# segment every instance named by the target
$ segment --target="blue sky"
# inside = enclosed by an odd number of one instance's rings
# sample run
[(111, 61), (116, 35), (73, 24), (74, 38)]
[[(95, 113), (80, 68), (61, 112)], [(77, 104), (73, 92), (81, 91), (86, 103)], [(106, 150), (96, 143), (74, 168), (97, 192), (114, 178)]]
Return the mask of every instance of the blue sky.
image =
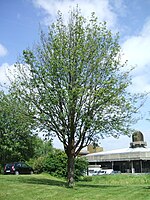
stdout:
[[(132, 75), (133, 77), (133, 85), (130, 89), (135, 92), (139, 92), (143, 91), (150, 92), (150, 0), (77, 0), (6, 0), (0, 0), (0, 83), (7, 82), (6, 74), (8, 69), (13, 69), (13, 66), (17, 59), (22, 53), (22, 51), (28, 47), (32, 47), (35, 42), (39, 40), (39, 32), (40, 28), (46, 30), (47, 26), (56, 19), (56, 14), (58, 10), (62, 11), (66, 19), (68, 15), (68, 10), (74, 7), (78, 4), (81, 9), (83, 15), (87, 17), (94, 11), (100, 21), (107, 21), (108, 26), (114, 33), (119, 31), (120, 37), (120, 44), (122, 48), (123, 55), (122, 60), (128, 59), (128, 65), (136, 66)], [(141, 111), (143, 115), (143, 120), (139, 121), (134, 127), (138, 130), (142, 131), (150, 148), (150, 123), (145, 119), (149, 117), (148, 111), (150, 111), (149, 104), (150, 100), (148, 99)], [(126, 136), (122, 136), (118, 139), (109, 138), (102, 140), (101, 144), (105, 150), (128, 147), (131, 139)], [(56, 139), (53, 144), (57, 147), (61, 146)]]

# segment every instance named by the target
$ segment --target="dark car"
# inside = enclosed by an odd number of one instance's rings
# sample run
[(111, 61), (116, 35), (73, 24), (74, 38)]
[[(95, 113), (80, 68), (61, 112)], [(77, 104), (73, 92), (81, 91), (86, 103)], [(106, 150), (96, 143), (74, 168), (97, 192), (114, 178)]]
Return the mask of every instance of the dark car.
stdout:
[(21, 162), (13, 162), (15, 163), (10, 163), (5, 165), (4, 170), (4, 174), (17, 174), (15, 175), (24, 174), (33, 174), (33, 168), (26, 164), (27, 163)]

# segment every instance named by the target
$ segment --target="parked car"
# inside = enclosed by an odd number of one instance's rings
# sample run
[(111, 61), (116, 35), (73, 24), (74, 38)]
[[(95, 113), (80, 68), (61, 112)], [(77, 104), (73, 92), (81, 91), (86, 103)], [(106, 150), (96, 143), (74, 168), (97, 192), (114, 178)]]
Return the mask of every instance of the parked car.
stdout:
[(121, 174), (121, 171), (113, 171), (110, 173), (114, 175), (115, 174)]
[(26, 164), (27, 163), (21, 162), (15, 162), (13, 163), (9, 163), (5, 165), (4, 170), (4, 174), (17, 174), (15, 175), (24, 174), (33, 174), (33, 168)]
[(106, 171), (100, 171), (99, 170), (98, 175), (106, 175), (107, 174)]
[(98, 171), (94, 171), (92, 174), (92, 176), (94, 176), (98, 175)]

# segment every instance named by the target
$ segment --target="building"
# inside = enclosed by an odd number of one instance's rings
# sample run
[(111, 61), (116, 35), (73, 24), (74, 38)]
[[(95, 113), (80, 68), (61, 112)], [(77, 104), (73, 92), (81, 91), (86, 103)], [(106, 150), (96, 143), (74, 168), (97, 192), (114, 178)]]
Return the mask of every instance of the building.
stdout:
[(142, 133), (139, 130), (132, 135), (132, 141), (129, 148), (112, 150), (113, 151), (100, 152), (92, 153), (85, 156), (88, 160), (90, 169), (94, 168), (105, 169), (112, 169), (115, 171), (119, 171), (122, 173), (150, 173), (150, 148), (145, 147), (147, 146), (146, 142), (144, 142), (144, 138)]
[(87, 150), (84, 149), (80, 151), (82, 152), (79, 153), (79, 156), (84, 156), (91, 153), (102, 152), (103, 150), (103, 148), (97, 145), (98, 146), (94, 146), (91, 144), (87, 146)]
[(88, 145), (87, 149), (89, 153), (93, 153), (102, 152), (103, 150), (103, 148), (99, 146), (94, 146), (91, 144), (92, 145)]

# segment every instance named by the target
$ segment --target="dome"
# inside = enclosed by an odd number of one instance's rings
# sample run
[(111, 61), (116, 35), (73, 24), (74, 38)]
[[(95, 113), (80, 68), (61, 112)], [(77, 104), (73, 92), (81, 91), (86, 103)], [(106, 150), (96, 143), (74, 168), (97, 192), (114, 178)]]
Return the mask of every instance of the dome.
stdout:
[(139, 131), (137, 131), (133, 133), (132, 138), (132, 142), (141, 142), (139, 141), (144, 142), (144, 138), (143, 134)]
[(130, 144), (131, 149), (132, 148), (143, 147), (144, 147), (144, 149), (147, 144), (148, 143), (144, 142), (144, 138), (143, 134), (139, 131), (137, 131), (133, 133), (132, 136), (132, 142)]

